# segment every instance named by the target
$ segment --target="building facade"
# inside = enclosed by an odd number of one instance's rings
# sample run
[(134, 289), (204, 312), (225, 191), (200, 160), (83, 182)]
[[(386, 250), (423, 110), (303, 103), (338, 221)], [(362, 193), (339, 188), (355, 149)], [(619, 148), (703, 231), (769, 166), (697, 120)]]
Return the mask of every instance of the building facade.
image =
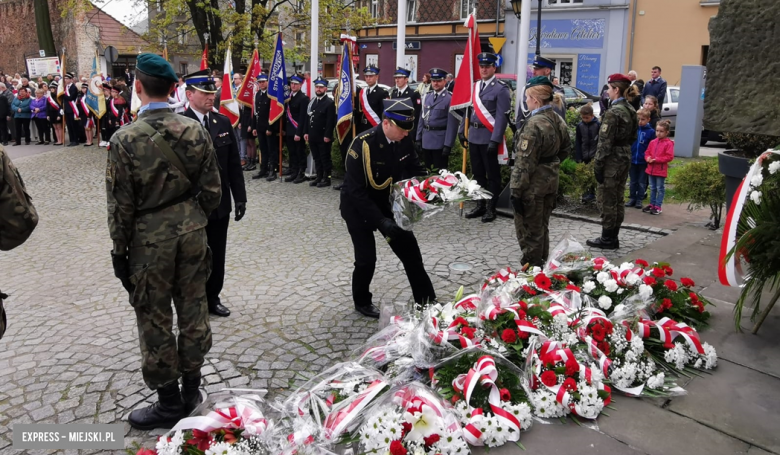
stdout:
[[(411, 71), (410, 81), (421, 80), (423, 75), (431, 68), (438, 67), (455, 74), (462, 59), (468, 36), (468, 29), (462, 26), (470, 11), (477, 10), (478, 27), (483, 51), (491, 51), (488, 37), (503, 37), (506, 0), (399, 0), (407, 2), (405, 67)], [(394, 86), (393, 73), (396, 66), (397, 0), (361, 0), (358, 6), (367, 6), (374, 17), (384, 19), (387, 23), (361, 29), (357, 33), (359, 53), (357, 68), (360, 73), (369, 63), (380, 67), (379, 83)]]
[(717, 15), (720, 0), (637, 0), (631, 5), (630, 16), (631, 25), (626, 36), (629, 44), (626, 51), (626, 70), (634, 69), (642, 80), (650, 79), (650, 72), (653, 66), (662, 67), (662, 75), (669, 85), (679, 85), (683, 65), (701, 65), (705, 66), (710, 43), (708, 26), (710, 18)]
[[(560, 84), (574, 86), (586, 92), (597, 95), (610, 74), (624, 71), (627, 48), (626, 35), (629, 29), (629, 18), (630, 0), (542, 0), (541, 40), (540, 54), (556, 62), (554, 73), (560, 80)], [(535, 56), (537, 27), (537, 2), (533, 1), (528, 54), (518, 58), (518, 40), (520, 24), (507, 1), (506, 22), (506, 43), (502, 51), (504, 67), (500, 72), (515, 73), (521, 68), (526, 69)], [(518, 60), (523, 60), (523, 64), (518, 66)]]

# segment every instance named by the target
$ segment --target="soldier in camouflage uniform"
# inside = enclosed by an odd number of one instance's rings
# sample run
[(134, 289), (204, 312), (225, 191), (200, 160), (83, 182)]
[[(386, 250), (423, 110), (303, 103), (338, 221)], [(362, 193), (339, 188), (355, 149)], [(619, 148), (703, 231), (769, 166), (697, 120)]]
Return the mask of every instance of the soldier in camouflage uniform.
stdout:
[[(2, 146), (0, 146), (0, 250), (8, 251), (24, 243), (32, 233), (38, 222), (38, 216), (31, 199), (27, 193), (22, 179), (16, 168), (6, 154)], [(0, 337), (1, 339), (7, 326), (6, 315), (3, 306), (3, 302), (8, 296), (0, 291)]]
[[(168, 106), (167, 97), (178, 79), (168, 62), (153, 53), (138, 56), (135, 89), (143, 104), (136, 122), (118, 130), (110, 140), (106, 176), (108, 224), (113, 245), (112, 258), (116, 275), (130, 294), (130, 302), (136, 313), (142, 357), (142, 375), (147, 386), (157, 391), (159, 402), (131, 413), (128, 422), (136, 429), (169, 428), (186, 415), (202, 400), (199, 388), (204, 357), (211, 347), (212, 337), (208, 319), (206, 284), (212, 266), (205, 228), (209, 215), (221, 202), (221, 182), (211, 137), (197, 121), (173, 113)], [(171, 299), (175, 307), (179, 331), (178, 338), (174, 335)], [(177, 383), (180, 376), (183, 385), (181, 394)]]
[(608, 79), (608, 88), (607, 93), (610, 99), (610, 107), (604, 115), (600, 131), (594, 170), (596, 179), (599, 184), (597, 192), (598, 201), (601, 208), (602, 232), (600, 237), (586, 242), (588, 246), (604, 249), (619, 249), (619, 231), (624, 218), (624, 193), (630, 167), (631, 145), (636, 139), (638, 126), (636, 112), (629, 102), (632, 97), (628, 92), (631, 81), (623, 74), (613, 74)]
[(542, 267), (549, 253), (549, 219), (555, 206), (558, 190), (560, 162), (570, 155), (572, 147), (566, 124), (555, 111), (562, 106), (563, 101), (561, 96), (553, 91), (554, 87), (548, 77), (538, 76), (531, 79), (525, 87), (526, 102), (529, 108), (529, 116), (518, 133), (517, 148), (510, 184), (516, 233), (523, 255), (523, 260), (533, 266)]

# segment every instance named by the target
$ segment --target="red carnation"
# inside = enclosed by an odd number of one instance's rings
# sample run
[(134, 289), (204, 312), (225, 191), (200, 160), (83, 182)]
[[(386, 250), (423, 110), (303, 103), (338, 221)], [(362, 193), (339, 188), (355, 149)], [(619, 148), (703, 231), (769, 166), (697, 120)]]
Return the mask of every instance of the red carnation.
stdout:
[(523, 302), (522, 300), (518, 302), (518, 304), (523, 310), (527, 310), (528, 309), (528, 305), (524, 300)]
[(594, 324), (591, 328), (591, 334), (594, 340), (598, 341), (599, 342), (604, 340), (605, 336), (605, 331), (604, 327), (600, 324)]
[(517, 340), (517, 336), (514, 330), (512, 329), (506, 328), (508, 329), (504, 329), (501, 335), (501, 339), (506, 343), (511, 344), (515, 343)]
[(572, 378), (570, 377), (566, 379), (565, 379), (562, 385), (564, 389), (570, 392), (576, 391), (577, 389), (576, 381)]
[(403, 422), (402, 425), (402, 437), (404, 437), (412, 430), (412, 426), (411, 424), (407, 422)]
[(663, 266), (663, 269), (667, 276), (671, 276), (673, 273), (673, 269), (669, 266)]
[(688, 288), (695, 286), (695, 282), (692, 279), (684, 277), (682, 278), (681, 279), (681, 284), (686, 287), (690, 287)]
[(705, 309), (704, 304), (700, 301), (696, 301), (694, 304), (697, 308), (700, 313), (703, 313)]
[(504, 388), (503, 388), (499, 390), (500, 394), (500, 397), (501, 401), (510, 401), (511, 399), (511, 394), (508, 389)]
[(424, 438), (424, 442), (425, 446), (429, 447), (431, 446), (440, 440), (440, 436), (437, 434), (433, 434), (429, 436)]
[(554, 387), (557, 383), (557, 378), (556, 374), (552, 371), (547, 371), (543, 372), (540, 379), (542, 383), (549, 387)]
[(645, 276), (643, 279), (644, 284), (651, 286), (655, 285), (657, 283), (655, 279), (649, 276)]
[(473, 339), (475, 335), (476, 329), (471, 327), (461, 327), (461, 334), (465, 337), (469, 339)]
[(664, 283), (667, 288), (672, 291), (677, 291), (678, 287), (676, 283), (672, 280), (666, 280)]
[(689, 296), (693, 303), (694, 302), (698, 302), (699, 300), (699, 298), (697, 294), (693, 292), (691, 292), (690, 291)]
[(554, 273), (553, 278), (559, 281), (561, 281), (568, 282), (568, 278), (564, 275), (559, 274), (555, 274)]
[(634, 262), (638, 265), (642, 266), (643, 267), (647, 267), (649, 266), (648, 262), (642, 259), (636, 259)]
[(609, 356), (611, 352), (609, 344), (605, 341), (602, 341), (597, 344), (598, 349), (604, 354), (604, 355)]
[(579, 364), (573, 358), (569, 358), (571, 359), (568, 359), (565, 365), (565, 375), (567, 376), (571, 376), (579, 372)]
[(549, 290), (551, 285), (551, 281), (550, 280), (547, 276), (542, 273), (538, 274), (534, 277), (534, 283), (540, 288), (545, 290)]
[(613, 333), (613, 329), (614, 327), (612, 322), (608, 320), (603, 320), (605, 321), (602, 321), (605, 326), (605, 329), (607, 334), (611, 334)]
[(652, 269), (652, 274), (659, 278), (663, 278), (665, 275), (665, 273), (663, 269), (656, 267)]
[(608, 396), (607, 397), (603, 399), (604, 403), (604, 406), (608, 406), (611, 402), (611, 389), (608, 385), (604, 384), (604, 391), (607, 392)]
[(566, 288), (568, 290), (572, 290), (577, 292), (581, 292), (581, 289), (577, 286), (573, 284), (568, 284)]
[(395, 440), (391, 442), (390, 447), (390, 453), (393, 455), (407, 455), (408, 451), (407, 450), (399, 440)]
[(526, 319), (527, 315), (524, 310), (518, 310), (517, 312), (519, 321), (520, 320), (523, 319)]
[(468, 321), (466, 320), (462, 317), (458, 317), (453, 321), (453, 325), (455, 326), (460, 325), (464, 327), (468, 327), (469, 325)]
[[(461, 399), (460, 395), (456, 394), (451, 398), (451, 402), (454, 404), (461, 400)], [(409, 425), (408, 422), (407, 425)]]
[(530, 287), (527, 285), (523, 285), (523, 287), (524, 291), (533, 296), (534, 295), (536, 295), (536, 291), (535, 291)]

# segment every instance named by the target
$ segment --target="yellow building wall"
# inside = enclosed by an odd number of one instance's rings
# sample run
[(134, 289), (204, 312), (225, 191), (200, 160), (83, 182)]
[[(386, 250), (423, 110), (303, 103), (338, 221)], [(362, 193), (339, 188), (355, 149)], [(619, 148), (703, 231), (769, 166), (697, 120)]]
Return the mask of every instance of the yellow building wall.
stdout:
[(626, 67), (625, 71), (634, 70), (638, 73), (640, 79), (647, 81), (651, 76), (650, 72), (653, 66), (662, 67), (662, 77), (671, 85), (679, 85), (683, 65), (702, 65), (703, 46), (709, 46), (709, 37), (708, 24), (711, 17), (717, 15), (718, 6), (701, 6), (700, 0), (637, 0), (636, 12), (631, 1), (630, 16), (636, 23), (633, 46), (633, 59), (629, 69), (631, 34), (631, 23), (628, 28)]

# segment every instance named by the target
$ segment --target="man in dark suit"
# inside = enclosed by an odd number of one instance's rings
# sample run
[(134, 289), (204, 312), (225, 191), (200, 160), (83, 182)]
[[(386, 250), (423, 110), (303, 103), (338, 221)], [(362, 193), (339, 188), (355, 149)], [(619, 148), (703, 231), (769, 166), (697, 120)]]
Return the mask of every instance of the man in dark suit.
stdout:
[(389, 197), (393, 183), (399, 181), (405, 175), (425, 175), (426, 171), (420, 163), (409, 134), (414, 126), (414, 109), (410, 99), (384, 100), (383, 119), (379, 125), (357, 136), (350, 146), (345, 163), (346, 176), (340, 195), (340, 211), (353, 242), (355, 259), (352, 280), (353, 299), (356, 311), (368, 317), (379, 318), (379, 309), (373, 304), (370, 286), (374, 273), (377, 257), (374, 231), (379, 230), (403, 265), (412, 289), (414, 301), (422, 306), (436, 300), (435, 290), (425, 269), (418, 243), (412, 231), (401, 228), (394, 220)]
[(648, 81), (646, 83), (641, 93), (642, 101), (643, 105), (646, 96), (650, 95), (655, 96), (658, 100), (658, 105), (659, 111), (662, 109), (667, 90), (667, 82), (661, 76), (662, 69), (659, 66), (653, 67), (651, 72), (652, 78)]
[[(397, 68), (393, 76), (396, 85), (391, 92), (391, 99), (409, 98), (414, 108), (414, 115), (415, 117), (413, 130), (413, 134), (416, 134), (418, 122), (420, 117), (421, 105), (421, 100), (420, 93), (408, 87), (408, 79), (410, 75), (410, 71), (404, 68)], [(418, 154), (421, 152), (418, 149)]]
[(68, 147), (77, 146), (81, 143), (86, 142), (86, 135), (78, 116), (77, 99), (80, 91), (74, 82), (74, 73), (65, 73), (64, 78), (65, 88), (63, 97), (64, 99), (64, 110), (69, 140)]
[(255, 98), (254, 136), (258, 137), (260, 152), (259, 172), (251, 177), (254, 179), (267, 178), (269, 174), (274, 175), (274, 169), (270, 169), (270, 155), (272, 149), (278, 157), (278, 138), (276, 132), (269, 130), (269, 118), (271, 101), (267, 94), (268, 78), (267, 74), (261, 74), (257, 76), (258, 89)]
[(446, 76), (446, 85), (445, 87), (447, 91), (451, 93), (454, 91), (455, 83), (454, 75), (452, 73), (448, 73)]
[(304, 140), (309, 143), (312, 155), (316, 165), (316, 179), (309, 184), (321, 188), (331, 186), (331, 172), (332, 168), (331, 153), (331, 147), (336, 121), (335, 101), (326, 95), (328, 82), (324, 79), (319, 78), (314, 81), (315, 96), (309, 104), (307, 111), (308, 117), (304, 126)]
[(212, 111), (216, 89), (208, 70), (203, 70), (184, 76), (187, 85), (186, 95), (190, 105), (183, 115), (199, 121), (209, 133), (213, 143), (219, 167), (222, 190), (222, 198), (219, 206), (210, 214), (206, 228), (209, 246), (212, 252), (212, 271), (206, 285), (206, 290), (209, 312), (216, 315), (225, 317), (230, 315), (230, 311), (221, 303), (219, 296), (224, 282), (226, 245), (231, 209), (231, 193), (235, 204), (236, 210), (235, 221), (240, 221), (245, 214), (247, 198), (239, 156), (237, 138), (228, 118)]
[(285, 137), (289, 155), (290, 168), (291, 174), (283, 180), (286, 182), (301, 183), (306, 180), (305, 173), (307, 164), (306, 159), (306, 151), (303, 136), (303, 129), (307, 120), (306, 113), (307, 107), (309, 103), (309, 99), (301, 90), (303, 79), (297, 75), (290, 78), (291, 95), (286, 107), (285, 118)]

